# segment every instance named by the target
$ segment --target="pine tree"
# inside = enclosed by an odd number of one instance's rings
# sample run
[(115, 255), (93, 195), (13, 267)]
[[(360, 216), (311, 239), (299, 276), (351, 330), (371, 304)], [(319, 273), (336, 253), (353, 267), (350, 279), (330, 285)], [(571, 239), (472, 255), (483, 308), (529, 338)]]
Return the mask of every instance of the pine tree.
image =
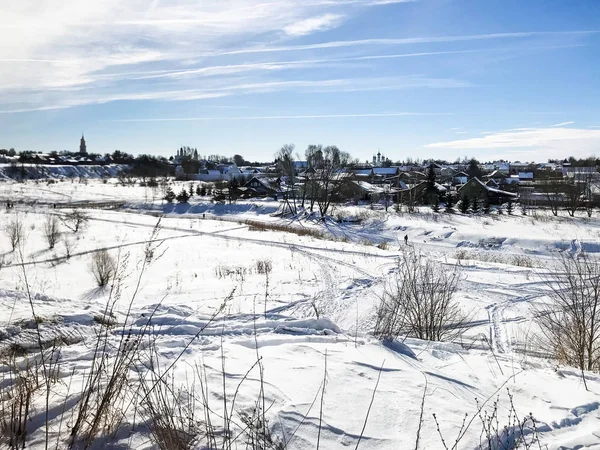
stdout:
[(465, 196), (463, 197), (462, 197), (460, 202), (459, 205), (459, 209), (462, 214), (464, 214), (468, 213), (469, 207), (469, 202), (467, 197)]
[(200, 195), (202, 196), (206, 196), (207, 194), (207, 189), (203, 184), (200, 190)]
[(182, 189), (180, 193), (176, 196), (177, 201), (180, 203), (186, 203), (188, 202), (190, 197), (188, 193), (185, 189)]
[(475, 195), (472, 200), (472, 211), (475, 213), (479, 211), (479, 200)]
[(426, 186), (426, 197), (430, 205), (433, 205), (434, 201), (435, 201), (433, 197), (435, 195), (437, 198), (437, 189), (435, 185), (436, 183), (436, 176), (433, 163), (431, 163), (428, 168)]
[(196, 195), (199, 196), (204, 195), (202, 194), (202, 190), (199, 184), (197, 187), (196, 185)]
[(439, 213), (440, 211), (440, 207), (439, 196), (437, 195), (435, 195), (431, 197), (430, 202), (433, 212)]
[(448, 193), (446, 195), (446, 205), (445, 212), (448, 213), (453, 213), (454, 211), (453, 207), (454, 205), (454, 198), (452, 194)]
[(239, 185), (237, 178), (233, 177), (229, 183), (228, 185), (229, 199), (230, 203), (232, 203), (237, 197)]
[(189, 190), (189, 194), (190, 198), (194, 196), (195, 191), (193, 183), (190, 183)]
[(484, 214), (489, 214), (491, 210), (491, 206), (490, 203), (489, 198), (486, 197), (484, 201), (483, 210)]
[(171, 187), (167, 187), (167, 189), (164, 198), (168, 203), (172, 203), (176, 197)]

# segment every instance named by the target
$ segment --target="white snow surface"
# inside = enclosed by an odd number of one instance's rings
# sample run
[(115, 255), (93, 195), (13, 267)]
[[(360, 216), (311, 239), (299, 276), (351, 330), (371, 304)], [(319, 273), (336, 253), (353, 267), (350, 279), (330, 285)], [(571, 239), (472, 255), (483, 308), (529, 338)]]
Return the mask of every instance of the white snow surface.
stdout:
[[(281, 204), (275, 201), (239, 202), (233, 205), (216, 205), (194, 196), (188, 205), (162, 205), (160, 194), (147, 188), (122, 186), (111, 182), (0, 183), (0, 199), (29, 202), (0, 214), (3, 226), (18, 215), (24, 224), (26, 237), (22, 252), (11, 252), (6, 234), (0, 233), (0, 352), (16, 343), (34, 354), (39, 344), (31, 309), (38, 318), (42, 341), (62, 337), (60, 382), (54, 386), (52, 431), (60, 425), (62, 413), (68, 380), (79, 386), (90, 366), (98, 323), (111, 294), (109, 289), (99, 289), (89, 271), (92, 253), (105, 248), (120, 261), (124, 280), (114, 312), (113, 340), (151, 327), (162, 368), (179, 358), (172, 370), (175, 384), (198, 387), (194, 369), (203, 366), (215, 419), (223, 415), (223, 385), (229, 401), (249, 370), (235, 401), (235, 410), (248, 411), (254, 406), (261, 386), (256, 361), (261, 358), (267, 416), (272, 433), (290, 449), (320, 448), (324, 449), (353, 448), (374, 449), (412, 449), (420, 427), (420, 449), (444, 449), (439, 432), (451, 448), (463, 422), (470, 423), (457, 449), (479, 449), (481, 429), (477, 404), (489, 413), (498, 399), (500, 427), (508, 412), (510, 391), (516, 412), (522, 417), (531, 413), (538, 422), (541, 449), (600, 449), (600, 375), (587, 373), (588, 391), (577, 369), (560, 366), (546, 351), (533, 318), (535, 310), (549, 297), (545, 278), (553, 270), (552, 259), (556, 252), (599, 252), (600, 223), (599, 219), (535, 216), (472, 216), (434, 214), (426, 210), (411, 215), (360, 206), (338, 207), (333, 216), (341, 220), (322, 222), (304, 213), (291, 220), (273, 216)], [(460, 264), (461, 278), (456, 298), (470, 317), (471, 327), (459, 343), (436, 343), (410, 339), (385, 345), (373, 337), (374, 309), (401, 252), (416, 250), (446, 265)], [(69, 240), (72, 256), (67, 259), (63, 241), (50, 251), (43, 237), (43, 222), (48, 214), (64, 215), (66, 210), (52, 208), (52, 202), (127, 202), (120, 210), (86, 209), (90, 222), (76, 234), (62, 228), (62, 241)], [(113, 448), (156, 448), (142, 423), (131, 432), (135, 417), (127, 417), (127, 432), (107, 435), (100, 442)], [(319, 230), (333, 239), (321, 239), (278, 231), (250, 231), (246, 220)], [(152, 262), (144, 265), (144, 248), (160, 214), (161, 220)], [(28, 448), (43, 448), (45, 428), (41, 422), (29, 431)], [(257, 272), (257, 261), (272, 261), (270, 277)], [(326, 364), (326, 389), (320, 402)], [(387, 250), (376, 247), (386, 241)]]

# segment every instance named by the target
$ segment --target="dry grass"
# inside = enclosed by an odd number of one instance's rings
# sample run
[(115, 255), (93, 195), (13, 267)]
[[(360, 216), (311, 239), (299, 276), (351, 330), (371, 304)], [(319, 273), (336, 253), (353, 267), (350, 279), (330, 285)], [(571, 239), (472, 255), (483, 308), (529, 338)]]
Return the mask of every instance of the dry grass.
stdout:
[(493, 263), (511, 265), (521, 267), (533, 268), (536, 267), (543, 267), (543, 263), (536, 260), (526, 255), (513, 254), (505, 255), (507, 254), (496, 253), (489, 251), (472, 251), (464, 249), (459, 249), (454, 256), (459, 263), (470, 261), (476, 261)]
[(388, 250), (389, 248), (389, 243), (387, 241), (383, 241), (378, 244), (377, 243), (377, 248), (381, 249), (382, 250)]
[(291, 233), (300, 236), (307, 236), (319, 239), (328, 239), (328, 235), (319, 230), (305, 227), (295, 227), (283, 224), (273, 223), (268, 223), (257, 221), (252, 221), (248, 220), (244, 223), (249, 226), (249, 231), (256, 231), (260, 232), (269, 231), (275, 231)]

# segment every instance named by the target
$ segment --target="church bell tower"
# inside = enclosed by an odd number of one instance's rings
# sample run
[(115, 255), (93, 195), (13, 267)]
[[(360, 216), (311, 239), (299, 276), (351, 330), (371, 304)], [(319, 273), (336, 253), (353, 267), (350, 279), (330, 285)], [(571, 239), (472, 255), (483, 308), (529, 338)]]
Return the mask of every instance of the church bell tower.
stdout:
[(87, 151), (85, 139), (83, 134), (82, 132), (82, 137), (80, 143), (79, 153), (83, 155), (87, 154)]

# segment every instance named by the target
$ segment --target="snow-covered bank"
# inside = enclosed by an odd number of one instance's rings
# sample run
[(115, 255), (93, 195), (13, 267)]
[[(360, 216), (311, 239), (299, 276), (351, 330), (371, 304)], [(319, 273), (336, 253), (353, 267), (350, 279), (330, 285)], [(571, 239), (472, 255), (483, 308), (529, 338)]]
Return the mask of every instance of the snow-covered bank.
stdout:
[(130, 166), (117, 164), (103, 165), (51, 165), (19, 164), (15, 166), (8, 164), (0, 164), (0, 179), (10, 180), (19, 179), (40, 179), (87, 178), (87, 179), (116, 177)]

